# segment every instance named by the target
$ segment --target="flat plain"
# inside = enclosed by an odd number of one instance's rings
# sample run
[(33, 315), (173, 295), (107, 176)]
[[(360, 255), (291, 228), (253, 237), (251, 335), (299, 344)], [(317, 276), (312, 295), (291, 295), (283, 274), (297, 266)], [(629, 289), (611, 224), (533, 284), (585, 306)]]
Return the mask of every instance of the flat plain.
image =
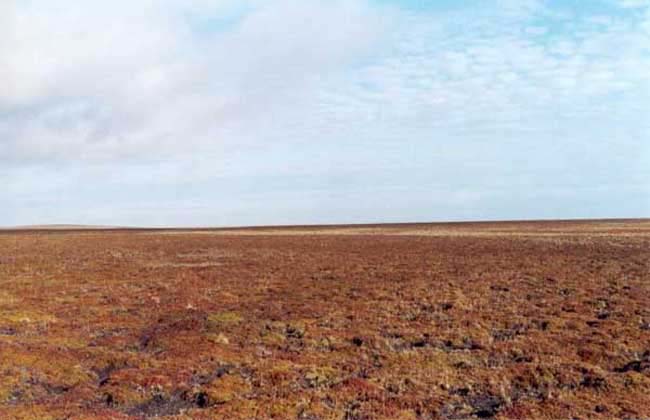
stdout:
[(179, 230), (49, 230), (44, 228), (0, 231), (0, 419), (349, 419), (454, 419), (477, 418), (520, 419), (650, 419), (650, 220), (603, 220), (597, 221), (516, 222)]

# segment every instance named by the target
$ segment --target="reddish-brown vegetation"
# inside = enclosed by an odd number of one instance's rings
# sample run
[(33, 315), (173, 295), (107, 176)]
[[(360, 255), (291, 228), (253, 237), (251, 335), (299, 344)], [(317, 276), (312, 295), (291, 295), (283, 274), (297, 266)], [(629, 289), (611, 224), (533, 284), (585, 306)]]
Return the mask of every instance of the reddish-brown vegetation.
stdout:
[(0, 234), (0, 419), (135, 419), (161, 417), (172, 419), (281, 419), (650, 418), (650, 222), (646, 221), (457, 224), (207, 231), (148, 231), (4, 232)]

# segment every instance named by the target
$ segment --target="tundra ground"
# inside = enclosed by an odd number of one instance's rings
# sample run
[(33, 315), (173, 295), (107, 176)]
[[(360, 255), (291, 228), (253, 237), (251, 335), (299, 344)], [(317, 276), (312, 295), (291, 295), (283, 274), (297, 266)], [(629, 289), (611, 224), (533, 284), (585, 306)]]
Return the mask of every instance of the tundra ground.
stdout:
[(444, 419), (489, 418), (509, 419), (608, 418), (650, 419), (650, 220), (543, 222), (272, 228), (217, 230), (4, 231), (0, 233), (0, 419), (7, 419), (400, 419)]

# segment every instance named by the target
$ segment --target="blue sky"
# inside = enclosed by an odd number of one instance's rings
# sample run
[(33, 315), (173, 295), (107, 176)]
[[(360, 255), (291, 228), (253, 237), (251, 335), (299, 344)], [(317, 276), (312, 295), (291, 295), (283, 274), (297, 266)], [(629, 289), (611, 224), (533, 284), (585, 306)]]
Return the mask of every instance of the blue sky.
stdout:
[(0, 186), (0, 225), (67, 223), (156, 226), (192, 226), (552, 218), (650, 217), (650, 0), (514, 0), (450, 1), (382, 0), (133, 1), (11, 0), (0, 5)]

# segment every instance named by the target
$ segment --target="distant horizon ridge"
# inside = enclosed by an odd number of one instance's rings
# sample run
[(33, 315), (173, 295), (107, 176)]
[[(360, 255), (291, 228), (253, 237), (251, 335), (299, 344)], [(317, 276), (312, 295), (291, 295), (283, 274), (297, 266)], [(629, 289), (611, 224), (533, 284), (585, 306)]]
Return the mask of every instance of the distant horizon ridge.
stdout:
[(638, 221), (650, 221), (650, 217), (627, 217), (623, 218), (573, 218), (551, 219), (479, 219), (431, 221), (372, 222), (348, 223), (319, 223), (297, 224), (242, 225), (182, 226), (129, 226), (119, 225), (60, 223), (7, 226), (0, 226), (0, 230), (126, 230), (183, 230), (187, 229), (198, 230), (239, 229), (290, 228), (325, 227), (364, 227), (400, 225), (421, 225), (454, 224), (501, 223), (578, 222), (615, 222)]

